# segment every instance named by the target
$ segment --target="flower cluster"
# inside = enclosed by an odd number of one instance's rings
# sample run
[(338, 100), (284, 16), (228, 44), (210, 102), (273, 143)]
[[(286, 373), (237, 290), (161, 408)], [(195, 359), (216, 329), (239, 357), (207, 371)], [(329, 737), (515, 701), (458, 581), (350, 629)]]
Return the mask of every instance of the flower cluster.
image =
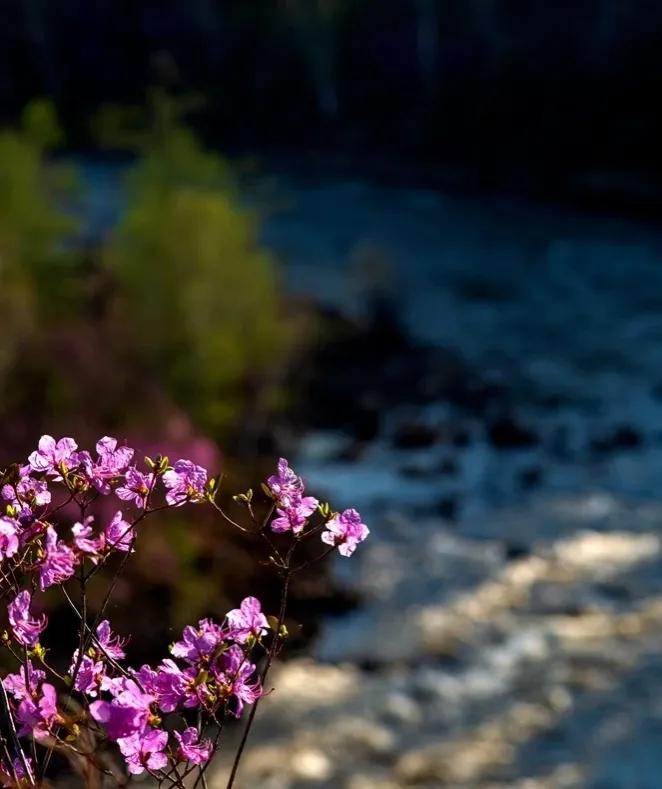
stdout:
[[(70, 671), (75, 688), (93, 698), (102, 693), (110, 697), (93, 701), (90, 705), (91, 715), (105, 730), (109, 739), (117, 743), (131, 773), (163, 769), (169, 760), (167, 754), (168, 734), (160, 725), (165, 714), (199, 709), (211, 716), (226, 708), (239, 718), (245, 703), (252, 704), (261, 694), (260, 681), (255, 677), (256, 667), (250, 658), (251, 650), (267, 632), (268, 625), (258, 600), (246, 597), (240, 608), (228, 613), (225, 625), (221, 626), (208, 619), (201, 620), (196, 627), (186, 626), (181, 640), (171, 646), (170, 653), (181, 662), (168, 657), (154, 668), (147, 665), (118, 674), (113, 662), (125, 656), (118, 638), (112, 639), (108, 622), (103, 622), (97, 632), (96, 646), (80, 661), (76, 652)], [(177, 746), (170, 749), (170, 759), (201, 765), (209, 761), (213, 748), (211, 740), (201, 739), (196, 729), (189, 727), (174, 733)]]
[[(106, 435), (99, 439), (95, 454), (79, 448), (75, 440), (45, 435), (24, 465), (13, 465), (1, 474), (0, 489), (5, 511), (0, 516), (0, 591), (7, 602), (7, 626), (0, 641), (19, 666), (2, 679), (17, 734), (71, 757), (73, 767), (81, 764), (70, 755), (83, 753), (79, 740), (99, 745), (105, 740), (114, 743), (129, 774), (148, 772), (160, 781), (184, 789), (183, 778), (193, 769), (203, 769), (217, 750), (221, 725), (226, 716), (240, 717), (246, 705), (256, 705), (263, 694), (265, 675), (287, 636), (284, 618), (288, 579), (311, 562), (296, 562), (295, 552), (303, 538), (317, 533), (328, 547), (318, 558), (337, 548), (341, 556), (350, 556), (369, 531), (353, 508), (339, 513), (305, 493), (303, 481), (283, 458), (263, 489), (271, 500), (264, 502), (266, 518), (262, 525), (256, 517), (252, 491), (234, 498), (246, 506), (253, 526), (243, 527), (227, 516), (218, 502), (218, 481), (189, 459), (147, 458), (142, 468), (135, 464), (135, 450)], [(208, 504), (224, 518), (227, 524), (264, 541), (269, 563), (285, 582), (279, 617), (266, 617), (258, 599), (248, 596), (219, 623), (207, 618), (185, 628), (161, 663), (133, 668), (125, 664), (128, 639), (117, 636), (103, 615), (114, 587), (113, 581), (99, 610), (89, 613), (86, 588), (113, 554), (121, 556), (120, 569), (133, 553), (147, 515), (187, 504)], [(72, 645), (70, 667), (64, 676), (51, 669), (42, 640), (47, 633), (48, 619), (36, 597), (50, 589), (59, 589), (81, 625)], [(0, 783), (4, 786), (32, 785), (37, 771), (43, 771), (51, 759), (38, 764), (14, 743), (0, 752)], [(99, 521), (89, 512), (97, 498), (115, 496), (114, 516)], [(267, 527), (291, 543), (283, 553), (265, 533)], [(260, 652), (265, 657), (263, 670), (258, 672)], [(84, 769), (97, 769), (93, 759)]]
[[(276, 475), (268, 477), (267, 486), (276, 504), (277, 517), (271, 523), (272, 531), (279, 533), (290, 531), (296, 535), (301, 535), (308, 525), (308, 519), (317, 510), (320, 505), (317, 499), (311, 496), (304, 496), (304, 482), (290, 467), (286, 459), (280, 458)], [(322, 541), (333, 547), (337, 547), (340, 554), (346, 557), (351, 556), (359, 543), (367, 538), (369, 531), (356, 510), (348, 509), (341, 513), (335, 513), (329, 518), (321, 535)]]

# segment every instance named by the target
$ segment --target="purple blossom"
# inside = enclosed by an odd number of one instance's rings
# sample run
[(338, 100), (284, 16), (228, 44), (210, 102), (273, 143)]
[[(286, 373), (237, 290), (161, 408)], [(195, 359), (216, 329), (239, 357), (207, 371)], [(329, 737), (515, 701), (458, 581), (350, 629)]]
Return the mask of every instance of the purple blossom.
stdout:
[(47, 683), (42, 683), (39, 694), (26, 695), (19, 704), (16, 714), (17, 720), (21, 725), (17, 735), (22, 736), (30, 733), (37, 740), (46, 738), (55, 724), (61, 721), (57, 709), (57, 693), (55, 688)]
[(70, 667), (69, 672), (72, 677), (75, 672), (74, 689), (93, 697), (97, 695), (99, 690), (104, 684), (106, 666), (103, 661), (95, 659), (89, 655), (84, 655), (76, 673), (76, 668), (78, 661), (78, 649), (73, 655), (73, 661)]
[(133, 466), (126, 471), (125, 478), (125, 484), (117, 488), (115, 492), (118, 497), (124, 501), (133, 501), (139, 509), (145, 509), (148, 497), (154, 483), (154, 474), (141, 472)]
[(212, 742), (208, 739), (200, 740), (197, 731), (194, 727), (188, 727), (182, 732), (175, 731), (174, 736), (179, 741), (179, 746), (177, 752), (178, 757), (197, 765), (202, 765), (209, 761), (212, 752), (213, 746)]
[(74, 573), (77, 560), (73, 551), (62, 541), (58, 539), (57, 534), (51, 525), (47, 527), (46, 535), (45, 555), (39, 566), (39, 584), (42, 591), (54, 584), (62, 583), (69, 579)]
[(30, 454), (28, 461), (31, 468), (35, 471), (45, 473), (54, 477), (55, 481), (62, 481), (62, 474), (75, 468), (80, 464), (80, 455), (76, 451), (78, 447), (74, 439), (68, 437), (62, 438), (57, 441), (50, 435), (43, 435), (39, 441), (37, 450)]
[(302, 479), (289, 466), (288, 461), (284, 458), (280, 458), (278, 462), (278, 469), (277, 474), (270, 476), (266, 482), (273, 495), (283, 508), (288, 508), (291, 502), (295, 500), (300, 499), (303, 494), (304, 486)]
[[(7, 789), (15, 789), (16, 783), (12, 776), (15, 775), (16, 779), (20, 782), (28, 778), (22, 758), (16, 757), (11, 761), (11, 767), (7, 767), (4, 760), (0, 759), (0, 777), (1, 785)], [(32, 776), (34, 776), (34, 765), (31, 757), (25, 757), (25, 761)]]
[(168, 491), (166, 498), (167, 503), (172, 506), (180, 506), (189, 501), (199, 501), (204, 498), (204, 491), (207, 480), (207, 471), (189, 460), (180, 459), (175, 462), (174, 466), (163, 474), (163, 482)]
[(20, 527), (15, 519), (4, 516), (0, 517), (0, 560), (3, 560), (16, 554), (19, 548), (19, 540), (18, 536)]
[(236, 641), (243, 644), (251, 635), (256, 638), (267, 633), (268, 623), (266, 618), (262, 612), (260, 601), (254, 597), (247, 597), (240, 603), (240, 608), (231, 610), (226, 616), (229, 629), (229, 636)]
[(154, 696), (143, 692), (134, 680), (123, 678), (119, 678), (112, 683), (111, 691), (115, 696), (112, 701), (95, 701), (90, 706), (91, 714), (98, 723), (102, 724), (111, 740), (128, 737), (136, 733), (141, 733), (147, 725), (150, 715), (150, 705), (155, 701)]
[(127, 641), (112, 633), (109, 620), (102, 620), (99, 624), (96, 630), (96, 635), (98, 643), (105, 655), (114, 660), (122, 660), (125, 656), (124, 647)]
[(164, 750), (167, 746), (168, 736), (166, 732), (158, 729), (149, 728), (141, 733), (135, 733), (127, 737), (118, 739), (120, 750), (125, 759), (128, 771), (132, 774), (140, 774), (146, 770), (155, 771), (163, 769), (167, 765), (168, 760)]
[(252, 704), (263, 694), (258, 680), (251, 684), (249, 680), (255, 675), (256, 666), (248, 661), (242, 649), (238, 646), (234, 645), (221, 655), (214, 669), (217, 681), (228, 689), (228, 694), (236, 700), (234, 714), (238, 719), (241, 715), (245, 704)]
[(125, 552), (132, 550), (132, 544), (135, 538), (135, 531), (132, 525), (128, 522), (124, 520), (121, 511), (117, 511), (109, 525), (106, 528), (104, 534), (106, 542), (108, 548)]
[(79, 551), (90, 556), (96, 562), (96, 557), (104, 547), (105, 539), (101, 534), (93, 538), (93, 530), (90, 524), (94, 521), (93, 516), (88, 516), (83, 523), (75, 523), (71, 530), (74, 538), (74, 544)]
[(45, 614), (38, 619), (32, 619), (30, 615), (31, 595), (26, 589), (18, 594), (14, 600), (8, 606), (8, 616), (10, 625), (15, 638), (21, 645), (29, 647), (33, 647), (38, 643), (40, 635), (47, 626), (47, 618)]
[(183, 659), (192, 664), (196, 664), (200, 662), (208, 662), (223, 639), (223, 632), (219, 626), (209, 619), (204, 619), (199, 621), (197, 629), (191, 626), (185, 626), (183, 633), (183, 640), (173, 644), (170, 649), (172, 655)]
[(271, 524), (271, 529), (277, 533), (281, 533), (291, 531), (295, 534), (300, 534), (305, 527), (309, 516), (314, 512), (318, 505), (318, 500), (313, 497), (304, 497), (299, 499), (294, 498), (290, 499), (290, 503), (287, 509), (277, 509), (278, 517), (273, 520)]
[(98, 491), (105, 495), (111, 492), (109, 481), (121, 476), (127, 468), (134, 454), (134, 450), (125, 446), (118, 447), (117, 439), (105, 435), (96, 444), (98, 459), (94, 462), (88, 452), (80, 453), (87, 476)]
[[(41, 682), (45, 679), (45, 672), (40, 669), (34, 668), (31, 661), (28, 659), (15, 674), (8, 674), (2, 681), (5, 688), (15, 699), (20, 700), (32, 695), (36, 690)], [(27, 674), (28, 685), (26, 688), (26, 675)]]
[(35, 479), (30, 476), (31, 467), (27, 465), (20, 468), (19, 475), (21, 479), (14, 485), (7, 484), (2, 487), (2, 497), (16, 508), (21, 516), (26, 517), (32, 515), (34, 508), (47, 505), (51, 500), (51, 494), (45, 481)]
[(155, 697), (158, 697), (157, 679), (158, 681), (158, 673), (148, 665), (144, 664), (140, 669), (128, 669), (146, 693)]
[(327, 522), (326, 529), (321, 536), (322, 541), (332, 546), (337, 546), (340, 554), (346, 557), (351, 556), (359, 543), (365, 540), (369, 534), (369, 529), (361, 520), (360, 514), (355, 509), (348, 509), (343, 512), (335, 515)]
[(180, 669), (172, 659), (164, 659), (158, 668), (154, 685), (160, 709), (165, 712), (172, 712), (181, 705), (185, 707), (192, 707), (197, 705), (200, 699), (194, 684), (197, 676), (197, 669), (190, 667), (184, 670)]

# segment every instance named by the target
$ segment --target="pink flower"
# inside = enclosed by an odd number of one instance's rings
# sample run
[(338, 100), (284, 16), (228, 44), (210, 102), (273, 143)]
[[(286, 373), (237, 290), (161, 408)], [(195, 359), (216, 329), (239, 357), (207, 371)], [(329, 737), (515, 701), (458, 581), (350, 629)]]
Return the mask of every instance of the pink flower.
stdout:
[(191, 626), (185, 626), (183, 633), (183, 640), (173, 644), (170, 649), (172, 656), (182, 658), (192, 665), (201, 662), (208, 662), (223, 639), (223, 633), (220, 627), (209, 619), (204, 619), (199, 621), (197, 629)]
[(54, 584), (62, 583), (69, 579), (74, 573), (77, 562), (75, 554), (63, 541), (59, 540), (53, 527), (49, 526), (46, 531), (46, 537), (45, 556), (39, 566), (39, 584), (42, 591)]
[(89, 655), (84, 655), (76, 672), (76, 668), (78, 661), (78, 649), (74, 654), (72, 663), (69, 670), (69, 674), (73, 677), (75, 672), (75, 677), (73, 685), (74, 689), (93, 697), (97, 696), (99, 690), (103, 685), (106, 668), (104, 662)]
[[(34, 693), (39, 685), (45, 678), (45, 672), (40, 669), (34, 668), (29, 658), (25, 664), (21, 665), (16, 674), (8, 674), (2, 681), (5, 688), (15, 699), (20, 700)], [(27, 675), (28, 684), (26, 688), (26, 673)]]
[(88, 475), (97, 489), (104, 494), (111, 492), (108, 481), (118, 477), (126, 470), (134, 454), (134, 450), (125, 446), (118, 447), (117, 439), (105, 435), (95, 444), (98, 455), (98, 460), (88, 468)]
[(38, 643), (40, 635), (47, 626), (47, 618), (45, 614), (38, 619), (31, 619), (30, 614), (31, 594), (25, 590), (18, 594), (14, 600), (8, 605), (8, 617), (14, 636), (18, 642), (24, 646), (33, 647)]
[(104, 534), (107, 548), (125, 552), (132, 550), (132, 545), (135, 538), (135, 531), (131, 524), (123, 519), (121, 511), (117, 511), (113, 517), (112, 521), (106, 528)]
[(148, 496), (154, 482), (154, 473), (141, 473), (135, 467), (131, 467), (126, 471), (125, 478), (125, 485), (118, 487), (115, 492), (119, 499), (126, 501), (133, 501), (139, 509), (144, 509), (146, 505)]
[(16, 554), (19, 548), (19, 540), (18, 536), (20, 527), (15, 519), (4, 516), (0, 517), (0, 560), (3, 560)]
[(150, 705), (155, 701), (154, 696), (142, 692), (134, 680), (122, 678), (113, 682), (111, 691), (114, 695), (113, 701), (95, 701), (90, 706), (90, 711), (95, 720), (104, 726), (108, 735), (111, 740), (128, 737), (136, 733), (141, 733), (146, 727), (150, 714)]
[(114, 660), (122, 660), (125, 656), (124, 647), (128, 639), (122, 639), (118, 636), (112, 633), (108, 620), (102, 620), (99, 624), (96, 630), (97, 642), (102, 649), (104, 654)]
[(335, 515), (326, 523), (326, 529), (321, 536), (322, 541), (332, 546), (337, 546), (340, 554), (346, 557), (351, 556), (359, 543), (365, 540), (369, 534), (368, 527), (361, 521), (361, 517), (355, 509), (348, 509), (341, 513)]
[(287, 508), (293, 500), (298, 499), (303, 495), (304, 485), (302, 480), (289, 466), (288, 461), (284, 458), (280, 458), (278, 462), (278, 474), (268, 477), (267, 484), (273, 495), (282, 507)]
[(163, 482), (168, 491), (166, 498), (167, 503), (173, 506), (180, 506), (189, 501), (201, 501), (204, 497), (204, 491), (207, 480), (207, 471), (191, 461), (180, 459), (175, 462), (174, 466), (163, 474)]
[[(7, 789), (16, 789), (16, 783), (12, 776), (13, 774), (20, 783), (28, 778), (24, 764), (21, 758), (15, 757), (12, 761), (11, 769), (6, 766), (4, 760), (0, 759), (0, 784)], [(33, 783), (32, 779), (35, 774), (33, 760), (29, 757), (25, 757), (25, 761), (28, 767), (30, 774), (30, 783)]]
[(133, 734), (127, 737), (118, 739), (120, 750), (125, 759), (128, 771), (132, 774), (140, 774), (146, 770), (155, 771), (161, 770), (169, 763), (164, 750), (167, 746), (168, 736), (166, 732), (158, 729), (148, 728), (143, 732)]
[(30, 467), (35, 471), (42, 472), (54, 477), (55, 481), (62, 481), (62, 474), (75, 468), (80, 464), (80, 455), (76, 452), (77, 444), (72, 438), (66, 437), (56, 441), (51, 435), (43, 435), (39, 441), (38, 450), (31, 453), (28, 459)]
[(19, 472), (20, 478), (16, 485), (5, 484), (2, 488), (2, 497), (16, 507), (23, 518), (32, 515), (34, 508), (47, 505), (51, 500), (51, 495), (45, 481), (33, 479), (30, 475), (31, 467), (27, 465), (22, 467)]
[(105, 541), (103, 535), (93, 536), (93, 530), (90, 524), (94, 521), (93, 516), (88, 516), (83, 523), (75, 523), (71, 530), (74, 538), (74, 544), (81, 553), (88, 554), (94, 563), (96, 558), (103, 548)]
[(180, 669), (172, 659), (165, 659), (158, 667), (154, 684), (160, 709), (165, 712), (172, 712), (181, 705), (185, 707), (195, 707), (199, 702), (199, 698), (195, 683), (198, 672), (196, 668), (190, 667), (184, 670)]
[(23, 698), (18, 707), (16, 717), (21, 726), (18, 732), (19, 737), (30, 734), (37, 740), (43, 739), (49, 735), (53, 726), (61, 720), (58, 714), (56, 703), (57, 699), (56, 689), (48, 683), (42, 683), (40, 692)]
[(234, 698), (235, 704), (234, 716), (239, 718), (246, 703), (252, 704), (263, 694), (258, 680), (251, 684), (249, 680), (255, 675), (256, 666), (248, 661), (242, 649), (238, 646), (234, 645), (221, 655), (213, 669), (218, 683), (230, 689), (230, 695)]
[(293, 497), (289, 501), (289, 506), (285, 509), (277, 509), (278, 517), (271, 522), (271, 527), (272, 531), (279, 533), (291, 531), (295, 534), (300, 534), (306, 526), (308, 517), (314, 512), (318, 505), (318, 500), (313, 497), (305, 497), (298, 499)]
[(207, 739), (201, 741), (198, 737), (197, 730), (193, 727), (188, 727), (182, 732), (175, 731), (174, 734), (179, 743), (179, 747), (177, 751), (178, 758), (185, 760), (197, 765), (202, 765), (209, 761), (212, 752), (213, 746), (212, 742)]
[(268, 626), (268, 622), (261, 610), (261, 605), (259, 600), (254, 597), (246, 597), (241, 603), (239, 609), (233, 609), (226, 615), (229, 628), (229, 637), (240, 643), (244, 643), (250, 636), (258, 637), (267, 633)]

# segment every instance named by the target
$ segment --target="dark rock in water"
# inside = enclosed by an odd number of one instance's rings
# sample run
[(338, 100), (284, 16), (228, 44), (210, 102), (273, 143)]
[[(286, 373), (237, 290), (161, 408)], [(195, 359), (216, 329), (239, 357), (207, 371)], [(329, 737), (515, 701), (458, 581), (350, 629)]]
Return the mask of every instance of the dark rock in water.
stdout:
[(451, 458), (446, 458), (441, 461), (439, 468), (439, 473), (444, 475), (453, 476), (457, 475), (459, 471), (459, 467), (456, 461)]
[(353, 435), (360, 441), (372, 441), (377, 437), (380, 427), (380, 418), (379, 409), (376, 404), (368, 402), (358, 404), (353, 415)]
[[(311, 349), (305, 366), (297, 370), (296, 390), (297, 396), (292, 408), (292, 418), (299, 429), (341, 430), (366, 441), (372, 440), (378, 434), (380, 416), (390, 408), (404, 404), (421, 404), (444, 401), (456, 404), (462, 409), (483, 411), (487, 402), (493, 403), (494, 392), (477, 371), (472, 370), (456, 352), (447, 349), (422, 345), (413, 341), (395, 318), (389, 318), (385, 306), (368, 321), (359, 321), (347, 318), (334, 309), (320, 308), (317, 315), (319, 342)], [(456, 430), (458, 446), (467, 444), (468, 436)], [(429, 445), (430, 441), (414, 437), (413, 442), (418, 446)]]
[(504, 550), (504, 555), (507, 560), (512, 561), (528, 557), (531, 552), (528, 546), (518, 543), (506, 543)]
[(364, 441), (355, 441), (350, 444), (338, 454), (336, 459), (341, 462), (356, 462), (362, 457), (368, 444)]
[(434, 477), (436, 470), (433, 466), (412, 463), (404, 465), (399, 469), (399, 473), (403, 476), (413, 479), (424, 479)]
[(403, 449), (415, 449), (428, 447), (434, 444), (439, 438), (439, 431), (435, 428), (423, 423), (410, 422), (402, 424), (397, 428), (393, 438), (393, 444), (396, 448)]
[(488, 428), (488, 437), (491, 444), (498, 449), (516, 449), (532, 447), (539, 443), (539, 438), (537, 434), (528, 428), (518, 423), (513, 416), (504, 416), (493, 421)]
[(606, 454), (623, 450), (634, 449), (641, 447), (643, 443), (643, 438), (639, 431), (628, 425), (621, 425), (612, 432), (602, 437), (595, 439), (591, 442), (591, 447), (593, 451), (597, 453)]
[(465, 448), (470, 445), (471, 441), (471, 435), (469, 431), (463, 428), (459, 428), (453, 432), (451, 441), (453, 445), (458, 448)]
[(541, 467), (537, 466), (531, 466), (520, 471), (519, 478), (520, 485), (523, 489), (528, 490), (538, 486), (541, 483), (543, 474)]
[(449, 495), (444, 497), (438, 502), (437, 509), (438, 514), (443, 518), (447, 520), (456, 520), (459, 513), (459, 498), (453, 495)]

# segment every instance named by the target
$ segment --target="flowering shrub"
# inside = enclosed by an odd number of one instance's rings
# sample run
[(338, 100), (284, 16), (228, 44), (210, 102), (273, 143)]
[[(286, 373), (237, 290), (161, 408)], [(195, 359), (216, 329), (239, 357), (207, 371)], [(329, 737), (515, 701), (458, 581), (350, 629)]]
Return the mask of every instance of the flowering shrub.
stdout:
[[(136, 467), (134, 450), (107, 436), (98, 440), (94, 457), (71, 438), (56, 440), (46, 434), (25, 465), (13, 465), (1, 474), (5, 514), (0, 517), (0, 588), (7, 610), (8, 629), (2, 634), (1, 645), (15, 662), (15, 670), (1, 680), (0, 779), (4, 786), (34, 786), (43, 783), (54, 751), (64, 755), (89, 786), (100, 786), (105, 775), (125, 784), (126, 774), (108, 754), (114, 748), (129, 774), (149, 773), (160, 785), (181, 787), (193, 772), (205, 784), (204, 772), (218, 750), (223, 724), (229, 716), (240, 718), (247, 704), (251, 707), (228, 782), (232, 786), (270, 667), (288, 635), (284, 624), (290, 578), (312, 562), (297, 555), (303, 541), (318, 536), (323, 544), (319, 558), (334, 550), (348, 557), (369, 533), (355, 509), (337, 513), (304, 492), (304, 484), (283, 458), (262, 488), (269, 506), (264, 517), (258, 517), (252, 489), (234, 497), (247, 514), (245, 525), (229, 517), (218, 502), (220, 479), (190, 460), (178, 459), (172, 465), (166, 457), (145, 458), (145, 468)], [(106, 614), (118, 578), (137, 545), (146, 520), (152, 513), (189, 504), (212, 507), (229, 526), (254, 535), (267, 545), (270, 565), (283, 581), (278, 615), (266, 616), (258, 599), (249, 595), (219, 623), (207, 618), (187, 627), (158, 665), (127, 666), (125, 648), (129, 637), (114, 633)], [(75, 616), (78, 632), (71, 634), (71, 664), (62, 674), (48, 662), (47, 616), (39, 611), (39, 596), (50, 588), (60, 593)], [(98, 570), (112, 561), (118, 565), (96, 611), (90, 611), (88, 587), (102, 578)], [(109, 523), (97, 524), (91, 511), (98, 498), (115, 496), (119, 507)], [(285, 543), (275, 543), (269, 532), (285, 534)], [(65, 523), (72, 506), (78, 517), (74, 523)]]

